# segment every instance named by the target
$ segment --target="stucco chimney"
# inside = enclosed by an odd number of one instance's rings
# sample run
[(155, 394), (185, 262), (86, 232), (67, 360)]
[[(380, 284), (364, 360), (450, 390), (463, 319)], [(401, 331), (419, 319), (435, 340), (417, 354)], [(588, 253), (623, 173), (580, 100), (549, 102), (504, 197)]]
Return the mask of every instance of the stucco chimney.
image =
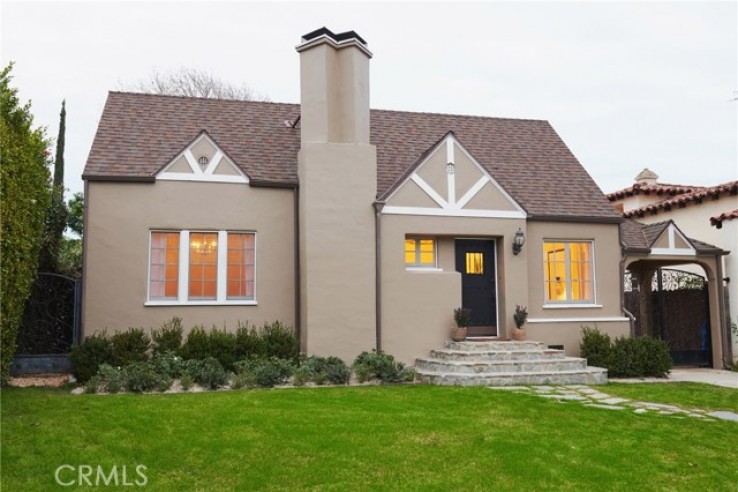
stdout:
[(366, 41), (354, 31), (350, 31), (336, 34), (324, 27), (303, 36), (301, 44), (296, 48), (300, 54), (301, 76), (301, 142), (369, 143), (369, 63), (372, 53), (368, 50)]
[(301, 349), (309, 354), (338, 356), (351, 362), (361, 351), (375, 349), (376, 343), (374, 203), (376, 199), (377, 179), (376, 149), (369, 141), (369, 60), (372, 56), (362, 38), (353, 31), (337, 34), (323, 28), (305, 35), (296, 50), (300, 53), (301, 75), (301, 148), (298, 156), (299, 200), (300, 294)]
[(635, 178), (635, 182), (640, 185), (655, 185), (659, 177), (656, 173), (645, 167)]

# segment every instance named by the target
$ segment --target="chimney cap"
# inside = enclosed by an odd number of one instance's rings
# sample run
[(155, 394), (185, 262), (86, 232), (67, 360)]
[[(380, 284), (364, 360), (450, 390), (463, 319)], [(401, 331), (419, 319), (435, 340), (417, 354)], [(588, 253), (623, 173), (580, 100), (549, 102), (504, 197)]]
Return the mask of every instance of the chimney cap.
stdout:
[(348, 40), (355, 39), (365, 46), (368, 44), (359, 34), (352, 30), (340, 33), (334, 33), (326, 27), (323, 27), (301, 36), (304, 43), (322, 36), (326, 36), (338, 43), (344, 42)]

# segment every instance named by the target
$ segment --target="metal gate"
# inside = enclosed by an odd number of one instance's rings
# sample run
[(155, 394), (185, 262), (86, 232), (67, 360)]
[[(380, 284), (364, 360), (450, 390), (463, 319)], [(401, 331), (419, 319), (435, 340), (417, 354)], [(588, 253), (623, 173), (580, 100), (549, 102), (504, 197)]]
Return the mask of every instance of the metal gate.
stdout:
[(15, 374), (66, 372), (70, 369), (68, 355), (72, 346), (78, 342), (80, 334), (81, 294), (82, 285), (80, 280), (54, 273), (39, 273), (32, 287), (30, 296), (26, 306), (16, 340), (16, 354), (11, 367), (11, 372)]
[(631, 278), (626, 278), (626, 290), (625, 294), (626, 308), (633, 314), (641, 312), (639, 302), (647, 301), (646, 319), (636, 316), (635, 335), (649, 334), (668, 342), (674, 365), (687, 365), (710, 366), (712, 362), (712, 351), (710, 333), (710, 319), (707, 283), (705, 278), (690, 272), (668, 269), (660, 269), (655, 272), (649, 297), (645, 298), (635, 289)]

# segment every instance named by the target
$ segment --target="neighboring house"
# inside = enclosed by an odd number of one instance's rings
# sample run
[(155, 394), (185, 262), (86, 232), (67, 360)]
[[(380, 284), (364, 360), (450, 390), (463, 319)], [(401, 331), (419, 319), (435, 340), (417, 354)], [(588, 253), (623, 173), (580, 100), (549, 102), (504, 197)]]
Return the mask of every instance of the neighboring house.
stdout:
[[(671, 220), (682, 234), (722, 249), (720, 270), (714, 274), (725, 281), (729, 302), (724, 308), (725, 314), (735, 320), (738, 314), (738, 236), (736, 232), (738, 221), (733, 220), (738, 214), (738, 180), (707, 187), (699, 186), (670, 184), (658, 182), (659, 176), (649, 169), (645, 169), (635, 177), (635, 182), (632, 186), (607, 194), (608, 198), (624, 217), (649, 225), (662, 224)], [(678, 267), (710, 277), (711, 273), (698, 262), (685, 258), (690, 262)], [(738, 358), (738, 334), (734, 334), (732, 340), (733, 362)]]
[(622, 308), (622, 279), (619, 225), (623, 220), (547, 121), (369, 110), (369, 52), (366, 42), (354, 32), (337, 34), (321, 29), (304, 36), (298, 48), (301, 66), (301, 105), (232, 101), (110, 92), (83, 176), (86, 200), (84, 333), (156, 325), (173, 316), (181, 316), (187, 328), (201, 324), (235, 329), (239, 320), (258, 324), (278, 319), (296, 327), (303, 352), (353, 359), (359, 352), (377, 347), (407, 362), (443, 345), (453, 324), (452, 309), (462, 305), (473, 309), (472, 335), (505, 337), (511, 332), (515, 305), (529, 306), (528, 337), (578, 353), (581, 325), (596, 326), (613, 336), (630, 334), (630, 322)]

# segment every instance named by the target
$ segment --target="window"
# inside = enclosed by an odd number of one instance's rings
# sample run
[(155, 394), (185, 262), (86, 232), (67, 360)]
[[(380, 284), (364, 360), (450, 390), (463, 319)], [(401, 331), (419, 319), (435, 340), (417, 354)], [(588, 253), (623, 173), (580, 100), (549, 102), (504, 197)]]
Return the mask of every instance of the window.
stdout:
[(544, 271), (545, 293), (547, 303), (567, 302), (576, 303), (590, 303), (594, 301), (593, 251), (593, 245), (591, 241), (545, 241), (544, 246)]
[(150, 304), (255, 304), (255, 232), (207, 231), (183, 231), (152, 231), (150, 237), (149, 291), (148, 300)]
[(480, 275), (484, 275), (484, 253), (480, 252), (466, 252), (465, 256), (466, 264), (466, 274)]
[(436, 268), (435, 239), (425, 239), (417, 238), (415, 239), (405, 239), (405, 263), (407, 268)]

